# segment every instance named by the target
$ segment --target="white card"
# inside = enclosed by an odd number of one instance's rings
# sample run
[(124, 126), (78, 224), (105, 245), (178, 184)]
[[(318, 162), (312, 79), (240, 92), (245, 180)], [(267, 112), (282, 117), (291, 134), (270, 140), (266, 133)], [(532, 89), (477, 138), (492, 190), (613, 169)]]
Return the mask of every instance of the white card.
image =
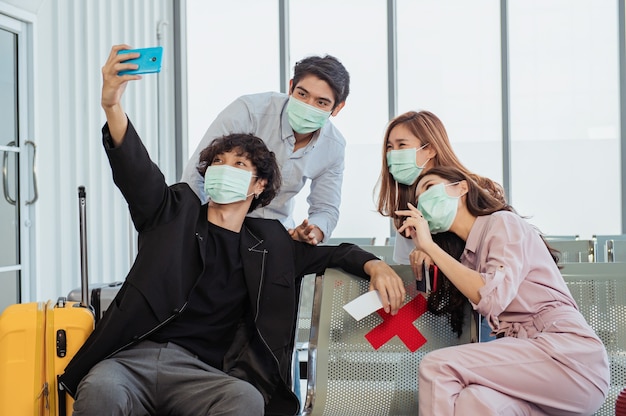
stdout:
[(357, 320), (360, 320), (365, 317), (383, 307), (378, 291), (374, 290), (375, 291), (370, 291), (360, 296), (343, 306), (344, 309), (353, 317)]

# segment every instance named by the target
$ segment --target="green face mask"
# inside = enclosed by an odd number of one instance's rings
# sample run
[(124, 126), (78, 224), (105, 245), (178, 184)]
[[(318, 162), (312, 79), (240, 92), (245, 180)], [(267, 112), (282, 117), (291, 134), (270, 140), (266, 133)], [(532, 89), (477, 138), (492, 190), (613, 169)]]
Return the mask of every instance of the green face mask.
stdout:
[(324, 111), (303, 102), (291, 96), (290, 97), (286, 109), (290, 125), (295, 132), (302, 134), (310, 133), (323, 127), (331, 114), (331, 111)]
[(406, 185), (412, 185), (421, 173), (429, 159), (428, 158), (422, 167), (418, 166), (416, 160), (416, 153), (428, 145), (428, 143), (418, 148), (414, 148), (398, 150), (389, 150), (386, 155), (388, 168), (394, 179), (399, 183)]
[(251, 194), (247, 194), (251, 179), (254, 175), (249, 171), (237, 168), (227, 165), (211, 165), (206, 169), (204, 187), (206, 195), (214, 202), (221, 204), (227, 204), (246, 200)]
[(460, 182), (456, 182), (451, 184), (446, 184), (442, 183), (432, 186), (419, 196), (417, 208), (428, 222), (429, 228), (432, 234), (435, 234), (448, 231), (450, 228), (457, 214), (459, 197), (449, 196), (446, 191), (445, 187), (458, 184)]

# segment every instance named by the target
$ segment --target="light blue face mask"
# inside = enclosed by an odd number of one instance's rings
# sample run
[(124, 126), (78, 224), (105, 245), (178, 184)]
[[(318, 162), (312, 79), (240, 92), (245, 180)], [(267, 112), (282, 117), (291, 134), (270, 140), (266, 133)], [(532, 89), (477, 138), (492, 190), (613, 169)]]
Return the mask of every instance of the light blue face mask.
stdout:
[(227, 165), (213, 165), (208, 167), (205, 173), (204, 191), (211, 201), (220, 204), (227, 204), (246, 200), (252, 193), (248, 195), (248, 191), (251, 179), (254, 175), (249, 171), (237, 168)]
[(290, 97), (286, 109), (290, 125), (295, 132), (302, 134), (310, 133), (319, 129), (324, 126), (331, 114), (331, 111), (324, 111), (303, 102), (291, 96)]
[(428, 145), (428, 143), (418, 148), (414, 148), (397, 150), (389, 150), (386, 155), (388, 168), (394, 179), (399, 183), (406, 185), (412, 185), (421, 173), (428, 162), (429, 158), (422, 166), (418, 166), (416, 160), (416, 153)]
[(449, 230), (457, 214), (459, 197), (452, 196), (448, 195), (445, 188), (449, 186), (458, 184), (459, 182), (448, 184), (441, 183), (432, 186), (418, 197), (418, 202), (417, 209), (422, 213), (423, 217), (427, 220), (431, 233), (434, 234), (445, 232)]

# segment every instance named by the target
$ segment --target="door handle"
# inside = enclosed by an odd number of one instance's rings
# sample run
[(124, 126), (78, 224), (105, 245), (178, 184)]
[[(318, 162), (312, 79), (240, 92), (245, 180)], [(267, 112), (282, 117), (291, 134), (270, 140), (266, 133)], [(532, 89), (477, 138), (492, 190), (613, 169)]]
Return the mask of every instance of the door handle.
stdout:
[[(7, 169), (8, 161), (8, 152), (5, 150), (3, 158), (3, 166), (2, 170), (3, 180), (3, 191), (5, 199), (8, 203), (12, 205), (16, 205), (16, 200), (10, 197), (8, 187), (9, 187), (8, 180), (8, 167)], [(10, 141), (6, 146), (15, 146), (15, 141)]]
[(32, 170), (33, 186), (33, 190), (34, 194), (32, 199), (26, 201), (25, 204), (28, 205), (35, 203), (38, 199), (38, 193), (37, 178), (35, 166), (36, 146), (34, 142), (29, 140), (25, 142), (26, 145), (30, 145), (33, 149)]

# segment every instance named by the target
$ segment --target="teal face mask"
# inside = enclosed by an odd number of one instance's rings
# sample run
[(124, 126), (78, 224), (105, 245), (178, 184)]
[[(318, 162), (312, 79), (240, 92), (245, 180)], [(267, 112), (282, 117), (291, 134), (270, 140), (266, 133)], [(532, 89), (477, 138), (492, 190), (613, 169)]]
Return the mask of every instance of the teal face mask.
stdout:
[(459, 182), (448, 184), (441, 183), (432, 186), (419, 196), (417, 208), (428, 222), (429, 228), (432, 234), (435, 234), (448, 231), (450, 228), (456, 216), (458, 208), (458, 197), (451, 196), (447, 194), (445, 187), (458, 184)]
[(302, 134), (310, 133), (319, 129), (324, 126), (331, 114), (331, 111), (324, 111), (303, 102), (291, 96), (290, 97), (286, 109), (290, 125), (295, 132)]
[(248, 191), (251, 179), (254, 175), (249, 171), (237, 168), (227, 165), (217, 165), (208, 167), (205, 173), (204, 191), (211, 201), (220, 204), (227, 204), (245, 200), (252, 194), (248, 194)]
[(398, 150), (391, 150), (387, 152), (386, 157), (389, 170), (394, 179), (399, 183), (406, 185), (412, 185), (421, 173), (429, 159), (421, 166), (418, 166), (416, 160), (416, 153), (428, 145), (428, 143), (418, 148), (414, 148)]

